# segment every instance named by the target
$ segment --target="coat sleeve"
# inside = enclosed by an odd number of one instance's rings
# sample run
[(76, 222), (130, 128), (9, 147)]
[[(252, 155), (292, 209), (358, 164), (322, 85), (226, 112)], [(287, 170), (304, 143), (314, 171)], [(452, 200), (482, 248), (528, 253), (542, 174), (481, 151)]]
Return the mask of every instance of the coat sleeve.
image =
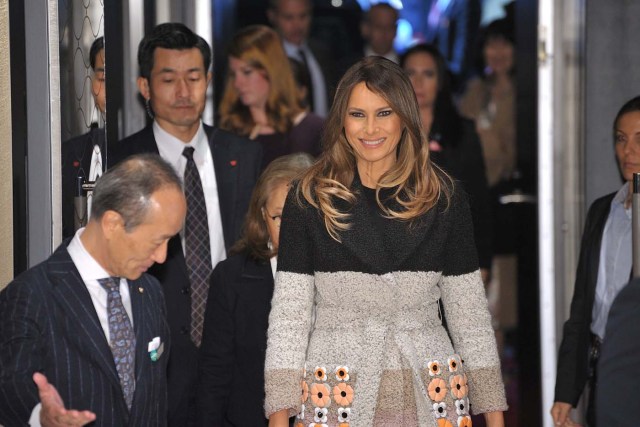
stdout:
[(606, 203), (605, 199), (598, 199), (589, 209), (581, 241), (579, 258), (569, 316), (563, 327), (562, 340), (559, 349), (554, 401), (569, 403), (576, 407), (587, 379), (586, 369), (588, 362), (588, 345), (585, 341), (585, 329), (589, 330), (591, 321), (590, 315), (592, 308), (593, 300), (589, 296), (589, 270), (594, 267), (589, 265), (591, 257), (591, 251), (600, 249), (593, 247), (592, 240), (602, 203)]
[(33, 409), (39, 402), (39, 398), (36, 386), (32, 379), (33, 372), (45, 370), (42, 357), (45, 351), (41, 340), (44, 310), (43, 305), (39, 303), (39, 297), (28, 284), (15, 281), (0, 294), (0, 361), (0, 423), (6, 427), (26, 425)]
[(288, 409), (291, 417), (299, 411), (301, 385), (311, 323), (315, 289), (312, 258), (313, 244), (308, 228), (308, 220), (317, 212), (311, 207), (303, 208), (297, 202), (294, 187), (289, 194), (283, 211), (278, 258), (278, 267), (269, 321), (265, 367), (265, 413), (267, 417), (281, 409)]
[(507, 407), (495, 337), (493, 331), (484, 288), (478, 268), (477, 258), (473, 241), (473, 232), (469, 207), (466, 200), (460, 192), (452, 196), (449, 207), (445, 212), (449, 226), (445, 250), (445, 262), (441, 284), (442, 300), (449, 332), (456, 352), (463, 361), (469, 384), (469, 397), (474, 414), (496, 411), (505, 411)]

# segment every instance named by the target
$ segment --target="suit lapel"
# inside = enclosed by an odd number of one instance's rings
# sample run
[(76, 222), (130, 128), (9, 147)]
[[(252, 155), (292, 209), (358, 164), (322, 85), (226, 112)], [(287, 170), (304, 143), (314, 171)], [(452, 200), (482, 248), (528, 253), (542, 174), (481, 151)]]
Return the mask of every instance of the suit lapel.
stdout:
[(49, 276), (53, 284), (52, 289), (52, 295), (65, 315), (72, 319), (77, 328), (66, 338), (77, 347), (78, 351), (86, 353), (87, 358), (94, 361), (105, 373), (114, 386), (120, 389), (120, 384), (111, 350), (99, 321), (89, 293), (66, 249), (63, 243), (49, 259)]
[(145, 285), (142, 280), (128, 281), (132, 309), (135, 337), (136, 335), (136, 351), (135, 366), (136, 384), (142, 380), (142, 374), (145, 370), (144, 367), (147, 362), (147, 347), (150, 340), (150, 334), (147, 329), (149, 325), (148, 319), (145, 318), (147, 299)]
[(233, 227), (235, 216), (235, 207), (237, 203), (236, 199), (238, 180), (238, 159), (234, 158), (230, 152), (227, 142), (223, 138), (215, 137), (218, 132), (216, 128), (212, 128), (207, 126), (206, 129), (209, 140), (214, 165), (220, 210), (224, 236), (225, 246), (227, 248), (234, 243), (234, 234)]

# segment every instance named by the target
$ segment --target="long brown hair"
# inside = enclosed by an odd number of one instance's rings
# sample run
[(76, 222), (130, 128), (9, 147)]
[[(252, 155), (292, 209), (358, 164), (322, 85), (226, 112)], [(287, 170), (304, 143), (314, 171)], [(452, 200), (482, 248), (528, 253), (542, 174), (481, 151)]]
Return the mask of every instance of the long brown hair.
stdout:
[[(424, 133), (413, 87), (401, 68), (393, 62), (380, 57), (366, 57), (351, 67), (339, 82), (333, 104), (327, 119), (322, 141), (324, 150), (317, 163), (305, 173), (298, 188), (298, 196), (302, 195), (307, 202), (321, 211), (327, 231), (335, 240), (340, 241), (338, 233), (349, 228), (348, 220), (349, 214), (336, 208), (335, 204), (336, 198), (353, 204), (357, 197), (350, 189), (356, 169), (356, 156), (344, 133), (344, 125), (349, 99), (354, 87), (360, 83), (365, 83), (368, 89), (385, 99), (396, 114), (401, 118), (404, 128), (397, 149), (397, 161), (380, 179), (376, 187), (376, 197), (378, 204), (388, 218), (411, 221), (424, 214), (434, 206), (443, 193), (449, 199), (450, 186), (442, 180), (452, 181), (430, 161), (427, 139)], [(400, 210), (393, 210), (383, 205), (380, 199), (380, 189), (392, 189), (390, 198), (400, 206)]]
[[(289, 62), (280, 38), (276, 32), (270, 28), (262, 25), (253, 25), (244, 28), (237, 32), (230, 43), (228, 49), (228, 56), (244, 61), (252, 67), (263, 74), (270, 84), (270, 88), (266, 106), (266, 113), (269, 123), (277, 132), (286, 133), (293, 127), (294, 119), (303, 111), (299, 103), (300, 95), (298, 87), (295, 82)], [(236, 90), (233, 86), (233, 76), (228, 74), (223, 95), (220, 105), (220, 127), (241, 135), (249, 135), (255, 124), (248, 107), (242, 103)]]
[(261, 211), (266, 205), (269, 197), (277, 186), (283, 183), (289, 184), (293, 180), (297, 178), (313, 164), (313, 157), (305, 153), (296, 153), (279, 157), (272, 161), (261, 174), (253, 191), (248, 210), (243, 226), (243, 232), (241, 238), (231, 247), (230, 254), (247, 253), (252, 258), (258, 260), (267, 260), (276, 252), (268, 248), (269, 234)]

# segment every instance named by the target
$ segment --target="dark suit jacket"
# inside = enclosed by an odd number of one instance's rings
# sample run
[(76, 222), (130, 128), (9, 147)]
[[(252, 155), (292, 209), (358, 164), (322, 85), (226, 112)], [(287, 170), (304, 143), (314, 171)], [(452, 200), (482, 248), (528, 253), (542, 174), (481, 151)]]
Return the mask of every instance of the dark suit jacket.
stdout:
[(327, 109), (330, 110), (333, 100), (333, 95), (334, 95), (338, 80), (340, 79), (341, 75), (338, 75), (336, 61), (330, 49), (325, 46), (322, 42), (312, 39), (307, 40), (307, 44), (312, 53), (320, 66), (325, 81), (327, 101)]
[[(166, 426), (166, 367), (170, 342), (168, 328), (165, 318), (165, 304), (160, 286), (156, 279), (146, 274), (137, 280), (129, 282), (136, 343), (136, 356), (135, 363), (136, 387), (131, 412), (127, 409), (110, 347), (99, 321), (89, 293), (67, 251), (66, 241), (47, 260), (17, 277), (0, 295), (0, 341), (2, 348), (0, 355), (0, 423), (6, 427), (26, 425), (32, 411), (39, 401), (37, 388), (31, 377), (35, 371), (42, 372), (57, 389), (68, 408), (94, 411), (98, 417), (92, 426)], [(165, 345), (165, 352), (156, 363), (151, 360), (147, 348), (149, 341), (158, 336)]]
[(264, 413), (264, 368), (268, 322), (274, 285), (270, 263), (254, 261), (242, 253), (219, 263), (212, 275), (210, 291), (207, 306), (203, 339), (200, 351), (200, 365), (198, 401), (198, 426), (253, 426), (268, 425)]
[[(148, 271), (160, 281), (167, 301), (168, 320), (172, 338), (172, 352), (168, 363), (169, 411), (169, 425), (182, 427), (193, 424), (193, 418), (189, 421), (186, 417), (193, 417), (195, 412), (195, 396), (197, 380), (198, 350), (190, 339), (191, 315), (190, 285), (180, 237), (176, 236), (168, 242), (167, 258), (164, 264), (156, 264)], [(245, 138), (205, 125), (205, 130), (208, 134), (214, 164), (225, 245), (228, 250), (240, 235), (243, 222), (252, 192), (259, 173), (262, 153), (261, 148), (258, 144)], [(151, 125), (139, 132), (121, 141), (110, 153), (111, 158), (116, 162), (130, 155), (147, 152), (159, 153)]]
[(62, 210), (63, 238), (72, 237), (74, 234), (74, 197), (77, 193), (77, 177), (83, 177), (86, 181), (89, 176), (93, 146), (97, 144), (101, 147), (102, 164), (105, 165), (105, 130), (93, 126), (89, 132), (62, 143)]
[(439, 140), (442, 151), (431, 151), (431, 159), (462, 185), (464, 191), (468, 194), (474, 228), (474, 237), (480, 267), (490, 269), (493, 255), (492, 246), (492, 240), (493, 228), (491, 220), (491, 203), (481, 145), (473, 122), (462, 118), (459, 124), (461, 129), (457, 141)]
[(616, 193), (612, 193), (594, 201), (589, 210), (584, 228), (569, 319), (565, 322), (563, 330), (563, 337), (558, 356), (558, 365), (555, 392), (555, 401), (570, 403), (576, 406), (582, 393), (588, 378), (589, 360), (589, 352), (591, 340), (590, 326), (592, 319), (592, 311), (595, 297), (601, 244), (604, 227), (610, 211), (611, 202)]
[(601, 346), (601, 352), (598, 367), (598, 380), (596, 388), (596, 403), (597, 425), (610, 427), (637, 426), (639, 421), (633, 409), (637, 403), (637, 399), (640, 394), (640, 346), (640, 320), (640, 279), (636, 278), (621, 290), (611, 306), (606, 328), (605, 339)]

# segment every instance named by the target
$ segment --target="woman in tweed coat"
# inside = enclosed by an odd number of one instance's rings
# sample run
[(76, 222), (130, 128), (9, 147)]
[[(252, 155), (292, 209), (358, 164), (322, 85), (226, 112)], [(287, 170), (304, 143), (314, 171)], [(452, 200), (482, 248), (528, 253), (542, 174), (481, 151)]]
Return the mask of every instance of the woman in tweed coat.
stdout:
[[(350, 68), (340, 82), (324, 136), (325, 153), (290, 192), (284, 209), (278, 267), (269, 325), (265, 372), (265, 412), (273, 426), (287, 426), (289, 416), (297, 416), (296, 426), (471, 426), (470, 412), (484, 413), (489, 427), (503, 426), (502, 411), (507, 409), (495, 342), (473, 243), (473, 233), (467, 201), (446, 176), (430, 163), (428, 150), (412, 86), (398, 65), (382, 58), (367, 57)], [(438, 301), (442, 300), (450, 334), (443, 327)]]

